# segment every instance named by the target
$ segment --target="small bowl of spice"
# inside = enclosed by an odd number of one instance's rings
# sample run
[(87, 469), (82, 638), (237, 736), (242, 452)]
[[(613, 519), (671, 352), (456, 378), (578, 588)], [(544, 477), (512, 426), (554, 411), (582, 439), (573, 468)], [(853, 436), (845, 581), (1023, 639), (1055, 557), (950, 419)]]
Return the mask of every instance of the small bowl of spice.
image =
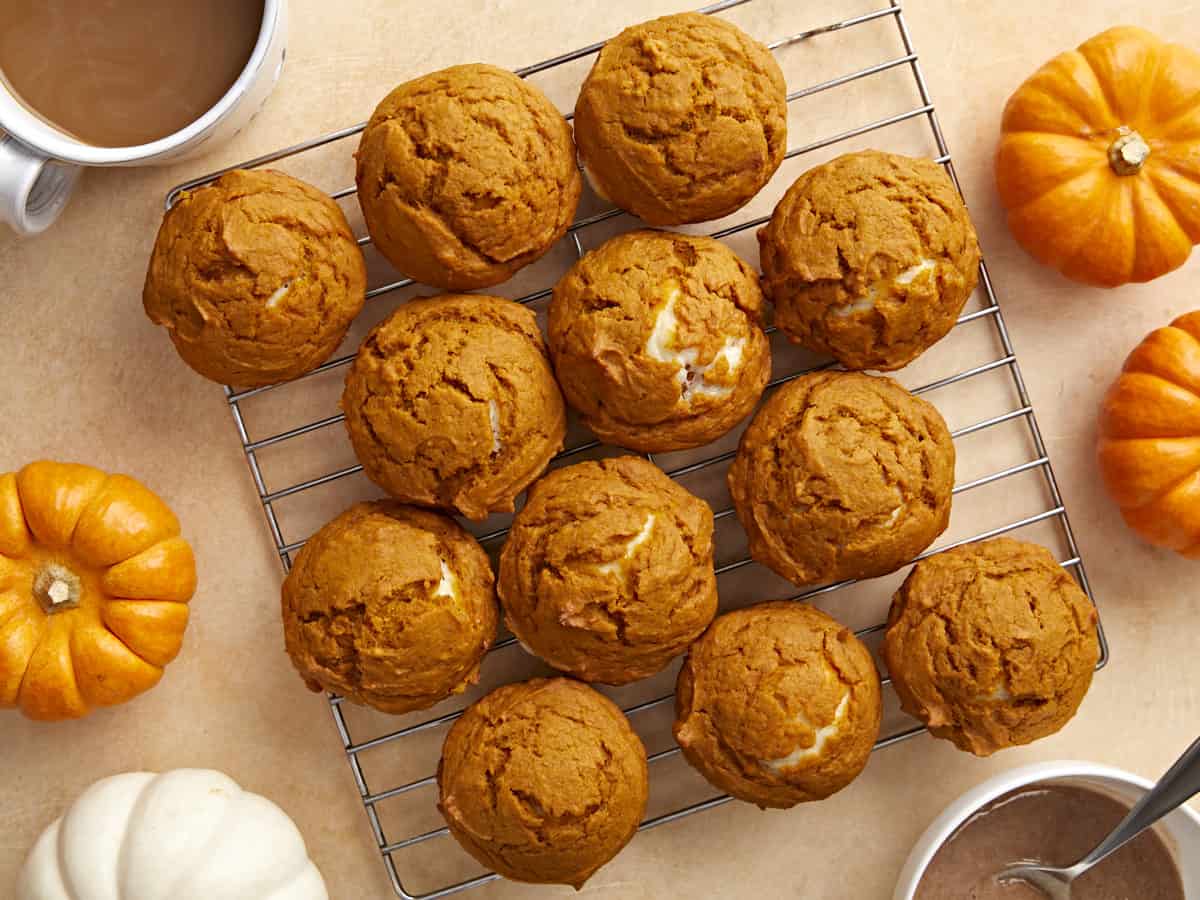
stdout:
[[(1065, 761), (1036, 764), (1001, 773), (961, 796), (933, 822), (918, 841), (902, 870), (893, 900), (1044, 900), (1044, 895), (1024, 882), (999, 882), (995, 876), (1014, 861), (1033, 860), (1056, 866), (1071, 865), (1097, 846), (1154, 784), (1136, 775), (1098, 764)], [(1072, 900), (1200, 900), (1200, 815), (1185, 805), (1168, 814), (1155, 826), (1081, 876), (1072, 886)]]

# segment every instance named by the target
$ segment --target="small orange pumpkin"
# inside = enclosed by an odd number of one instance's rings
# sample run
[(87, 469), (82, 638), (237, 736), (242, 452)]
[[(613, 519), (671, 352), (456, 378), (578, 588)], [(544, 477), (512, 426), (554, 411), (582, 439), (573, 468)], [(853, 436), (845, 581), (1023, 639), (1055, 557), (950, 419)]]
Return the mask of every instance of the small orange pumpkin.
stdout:
[(1012, 234), (1035, 258), (1077, 281), (1105, 287), (1150, 280), (1183, 265), (1200, 237), (1200, 54), (1186, 47), (1165, 42), (1143, 29), (1123, 25), (1104, 32), (1045, 64), (1011, 96), (1004, 111), (995, 169), (998, 188)]
[(1130, 353), (1122, 372), (1104, 398), (1100, 422), (1099, 460), (1104, 481), (1128, 525), (1150, 543), (1172, 549), (1189, 558), (1200, 559), (1200, 310), (1175, 319), (1171, 326), (1153, 331)]
[(51, 720), (83, 717), (94, 707), (121, 704), (155, 685), (180, 648), (188, 617), (188, 604), (197, 583), (192, 548), (180, 536), (180, 522), (160, 498), (136, 480), (123, 475), (109, 475), (89, 466), (42, 461), (0, 476), (0, 707), (18, 707), (29, 718)]

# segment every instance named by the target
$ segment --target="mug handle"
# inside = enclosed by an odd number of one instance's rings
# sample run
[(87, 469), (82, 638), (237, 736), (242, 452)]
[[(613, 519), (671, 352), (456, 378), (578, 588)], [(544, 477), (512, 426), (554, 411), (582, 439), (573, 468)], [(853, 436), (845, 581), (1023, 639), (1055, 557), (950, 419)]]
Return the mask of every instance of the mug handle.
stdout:
[(59, 217), (82, 171), (80, 167), (50, 159), (21, 143), (7, 133), (0, 131), (0, 218), (21, 236), (35, 235), (45, 230)]

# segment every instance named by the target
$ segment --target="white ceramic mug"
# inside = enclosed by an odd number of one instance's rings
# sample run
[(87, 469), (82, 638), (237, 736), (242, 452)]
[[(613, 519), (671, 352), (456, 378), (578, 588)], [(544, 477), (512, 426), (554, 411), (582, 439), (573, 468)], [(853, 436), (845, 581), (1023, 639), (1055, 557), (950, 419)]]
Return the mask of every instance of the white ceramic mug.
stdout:
[(259, 35), (247, 65), (218, 103), (185, 128), (159, 140), (136, 146), (117, 148), (98, 147), (76, 141), (30, 112), (0, 83), (0, 218), (20, 234), (36, 234), (46, 229), (62, 211), (82, 169), (88, 166), (129, 166), (162, 164), (199, 152), (235, 135), (259, 110), (279, 78), (286, 54), (287, 0), (264, 0), (264, 13)]
[[(1151, 781), (1115, 768), (1087, 762), (1058, 761), (1030, 765), (999, 774), (959, 797), (931, 824), (918, 841), (904, 865), (892, 900), (913, 900), (918, 886), (935, 854), (952, 834), (978, 810), (994, 800), (1016, 789), (1047, 782), (1087, 787), (1116, 798), (1132, 807), (1153, 785)], [(1187, 900), (1200, 900), (1200, 815), (1185, 805), (1164, 817), (1157, 826), (1171, 851), (1181, 876)]]

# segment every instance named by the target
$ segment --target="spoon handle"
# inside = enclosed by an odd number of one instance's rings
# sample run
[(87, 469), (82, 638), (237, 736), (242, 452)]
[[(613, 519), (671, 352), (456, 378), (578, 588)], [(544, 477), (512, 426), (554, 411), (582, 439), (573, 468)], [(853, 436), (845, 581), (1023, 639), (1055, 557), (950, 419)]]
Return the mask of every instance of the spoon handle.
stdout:
[(1197, 739), (1158, 782), (1131, 810), (1118, 826), (1090, 853), (1075, 868), (1084, 870), (1098, 863), (1169, 813), (1183, 804), (1200, 791), (1200, 739)]

